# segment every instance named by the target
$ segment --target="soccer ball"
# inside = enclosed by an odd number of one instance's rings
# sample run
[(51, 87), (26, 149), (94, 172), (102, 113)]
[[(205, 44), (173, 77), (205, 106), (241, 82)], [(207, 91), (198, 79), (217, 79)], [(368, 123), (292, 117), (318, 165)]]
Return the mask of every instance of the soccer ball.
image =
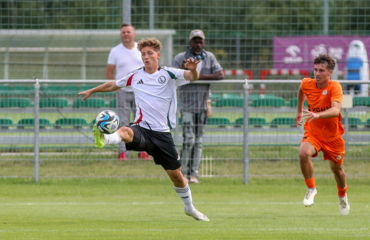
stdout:
[(96, 118), (96, 126), (99, 131), (106, 134), (111, 134), (117, 131), (119, 127), (120, 121), (118, 115), (113, 111), (109, 110), (105, 110), (105, 111), (100, 112)]

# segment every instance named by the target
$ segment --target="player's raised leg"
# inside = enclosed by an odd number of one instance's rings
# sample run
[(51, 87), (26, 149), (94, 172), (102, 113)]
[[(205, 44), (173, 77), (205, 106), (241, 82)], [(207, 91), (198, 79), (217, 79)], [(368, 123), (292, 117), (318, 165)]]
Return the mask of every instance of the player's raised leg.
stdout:
[(95, 146), (98, 148), (102, 148), (106, 145), (116, 145), (123, 141), (126, 143), (132, 142), (134, 134), (134, 133), (131, 128), (127, 127), (122, 127), (115, 132), (116, 133), (108, 134), (104, 134), (99, 131), (96, 126), (93, 126), (93, 131), (95, 139)]
[(299, 154), (301, 171), (304, 177), (305, 183), (307, 187), (307, 191), (303, 201), (303, 203), (306, 207), (310, 207), (313, 205), (315, 196), (317, 195), (317, 193), (314, 176), (314, 171), (313, 164), (311, 158), (311, 156), (315, 154), (316, 150), (314, 146), (309, 142), (303, 142), (300, 147)]
[(172, 181), (173, 181), (175, 190), (183, 202), (185, 207), (184, 210), (186, 215), (190, 216), (199, 221), (209, 221), (208, 217), (194, 208), (192, 201), (192, 196), (191, 191), (186, 179), (183, 176), (181, 172), (181, 167), (175, 170), (166, 170), (167, 173)]
[(96, 126), (94, 124), (93, 129), (93, 134), (95, 138), (95, 146), (100, 149), (101, 147), (102, 149), (105, 145), (105, 141), (104, 134), (100, 132)]
[(338, 196), (340, 213), (343, 215), (347, 215), (349, 213), (350, 209), (350, 205), (348, 201), (347, 191), (348, 187), (346, 183), (346, 175), (341, 163), (340, 165), (333, 163), (335, 162), (330, 161), (330, 165), (331, 169), (334, 174), (336, 182), (337, 182)]

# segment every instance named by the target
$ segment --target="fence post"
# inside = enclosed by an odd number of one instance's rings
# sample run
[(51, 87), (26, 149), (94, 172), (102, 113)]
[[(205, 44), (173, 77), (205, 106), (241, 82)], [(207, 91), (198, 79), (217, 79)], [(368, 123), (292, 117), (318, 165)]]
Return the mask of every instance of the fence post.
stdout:
[(249, 182), (249, 170), (248, 143), (248, 127), (249, 123), (248, 116), (248, 99), (249, 89), (247, 79), (245, 83), (243, 86), (244, 91), (243, 94), (243, 140), (243, 166), (244, 164), (243, 172), (244, 184), (248, 184)]
[(344, 109), (345, 113), (345, 134), (344, 138), (345, 142), (345, 151), (349, 150), (348, 149), (349, 143), (349, 126), (348, 113), (348, 109), (346, 108)]
[(35, 125), (34, 130), (35, 128), (34, 137), (35, 137), (34, 144), (34, 180), (37, 184), (39, 181), (39, 92), (40, 86), (39, 82), (37, 78), (35, 78), (36, 82), (34, 85), (35, 95), (34, 101), (35, 111), (34, 123)]
[(123, 23), (131, 24), (131, 0), (123, 0), (122, 2), (123, 6), (122, 7)]
[[(179, 139), (180, 141), (179, 136), (179, 129), (180, 125), (179, 118), (179, 109), (177, 106), (176, 115), (176, 126), (174, 130), (174, 140), (175, 146), (177, 149), (179, 153), (180, 146)], [(178, 94), (177, 95), (178, 97)]]

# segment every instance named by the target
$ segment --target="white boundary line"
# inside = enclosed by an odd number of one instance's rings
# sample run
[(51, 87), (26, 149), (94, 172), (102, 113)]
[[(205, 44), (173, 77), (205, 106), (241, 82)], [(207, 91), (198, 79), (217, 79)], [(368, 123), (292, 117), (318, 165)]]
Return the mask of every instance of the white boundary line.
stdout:
[[(226, 228), (207, 228), (197, 229), (191, 230), (191, 232), (200, 231), (200, 232), (209, 231), (228, 231), (226, 232), (235, 231), (308, 231), (313, 232), (317, 231), (334, 232), (345, 232), (364, 231), (368, 231), (370, 228), (330, 228), (325, 228)], [(70, 229), (62, 230), (44, 229), (46, 230), (38, 229), (30, 229), (24, 230), (26, 229), (12, 230), (0, 230), (0, 233), (5, 232), (3, 233), (10, 232), (99, 232), (97, 231), (104, 232), (141, 232), (145, 231), (152, 232), (167, 232), (182, 231), (185, 229), (176, 228), (171, 229)]]
[[(0, 206), (29, 206), (36, 205), (34, 206), (43, 205), (170, 205), (168, 204), (179, 205), (183, 203), (181, 202), (133, 202), (131, 203), (119, 202), (113, 203), (115, 202), (98, 202), (94, 203), (76, 202), (54, 202), (56, 203), (48, 202), (50, 203), (40, 202), (38, 203), (34, 202), (24, 203), (26, 202), (21, 202), (19, 203), (0, 203)], [(220, 205), (299, 205), (304, 204), (301, 202), (228, 202), (224, 203), (214, 202), (194, 202), (194, 204)], [(332, 204), (337, 204), (337, 202), (321, 202), (318, 204), (323, 204), (327, 205)]]

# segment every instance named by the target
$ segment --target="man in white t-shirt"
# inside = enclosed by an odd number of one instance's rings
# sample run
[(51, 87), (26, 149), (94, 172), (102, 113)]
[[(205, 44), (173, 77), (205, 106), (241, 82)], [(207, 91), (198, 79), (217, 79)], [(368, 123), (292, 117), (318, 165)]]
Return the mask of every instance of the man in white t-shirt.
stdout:
[(199, 78), (199, 73), (197, 69), (197, 65), (200, 61), (190, 58), (185, 65), (188, 70), (177, 69), (175, 68), (159, 67), (158, 62), (161, 55), (160, 51), (162, 47), (160, 42), (155, 37), (138, 41), (138, 48), (141, 54), (144, 67), (135, 70), (117, 81), (111, 81), (92, 89), (78, 93), (81, 95), (85, 95), (82, 100), (83, 101), (94, 93), (101, 92), (111, 92), (123, 87), (130, 87), (134, 92), (137, 111), (134, 124), (127, 126), (123, 126), (114, 133), (108, 135), (100, 132), (95, 125), (93, 128), (96, 148), (102, 148), (108, 144), (117, 144), (124, 141), (128, 150), (145, 151), (153, 157), (155, 164), (161, 165), (169, 176), (174, 185), (175, 191), (182, 200), (185, 208), (185, 213), (197, 220), (204, 221), (210, 221), (205, 215), (196, 210), (192, 203), (192, 194), (186, 178), (181, 174), (181, 167), (180, 158), (177, 152), (170, 130), (172, 127), (176, 127), (176, 111), (177, 105), (176, 88)]
[[(134, 69), (138, 69), (144, 65), (141, 59), (141, 54), (137, 48), (137, 44), (134, 40), (135, 35), (136, 36), (134, 27), (130, 24), (122, 24), (120, 32), (120, 35), (122, 42), (112, 49), (109, 54), (106, 72), (106, 79), (117, 80), (122, 78)], [(135, 117), (136, 112), (134, 93), (129, 89), (122, 88), (116, 91), (116, 95), (117, 113), (120, 119), (120, 126), (129, 126), (131, 111)], [(121, 160), (127, 160), (127, 152), (125, 144), (123, 143), (118, 145), (118, 158)], [(138, 158), (149, 160), (150, 158), (146, 152), (138, 152)], [(113, 75), (116, 70), (116, 76)]]

